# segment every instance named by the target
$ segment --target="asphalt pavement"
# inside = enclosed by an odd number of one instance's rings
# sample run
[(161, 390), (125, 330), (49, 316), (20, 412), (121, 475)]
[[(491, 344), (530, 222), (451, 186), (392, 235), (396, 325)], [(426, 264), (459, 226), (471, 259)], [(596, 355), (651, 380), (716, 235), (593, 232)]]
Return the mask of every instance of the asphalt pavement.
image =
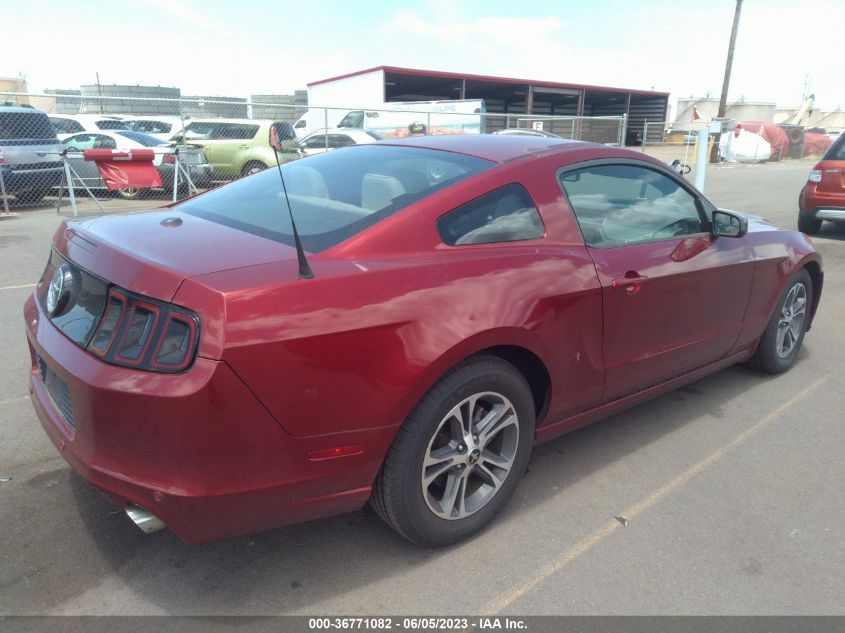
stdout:
[[(527, 474), (514, 499), (490, 528), (470, 541), (443, 549), (420, 549), (399, 538), (368, 510), (221, 542), (188, 546), (168, 531), (146, 536), (68, 467), (42, 432), (27, 395), (29, 360), (20, 308), (46, 263), (50, 238), (63, 216), (43, 206), (24, 210), (0, 224), (0, 614), (252, 614), (749, 614), (845, 614), (845, 417), (841, 398), (845, 385), (845, 227), (825, 226), (814, 242), (824, 258), (825, 284), (820, 310), (795, 367), (784, 375), (766, 378), (739, 365), (536, 448)], [(784, 227), (794, 228), (798, 193), (814, 162), (805, 160), (763, 165), (714, 168), (707, 171), (706, 194), (719, 206), (757, 213)]]

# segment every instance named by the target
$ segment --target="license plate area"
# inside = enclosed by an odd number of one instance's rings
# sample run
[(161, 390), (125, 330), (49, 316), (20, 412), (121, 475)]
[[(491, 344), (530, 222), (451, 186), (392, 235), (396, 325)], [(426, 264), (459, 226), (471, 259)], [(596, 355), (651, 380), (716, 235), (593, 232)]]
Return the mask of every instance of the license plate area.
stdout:
[(75, 421), (70, 393), (67, 385), (64, 380), (55, 373), (39, 355), (37, 358), (39, 377), (56, 410), (60, 413), (64, 421), (70, 428), (75, 430)]

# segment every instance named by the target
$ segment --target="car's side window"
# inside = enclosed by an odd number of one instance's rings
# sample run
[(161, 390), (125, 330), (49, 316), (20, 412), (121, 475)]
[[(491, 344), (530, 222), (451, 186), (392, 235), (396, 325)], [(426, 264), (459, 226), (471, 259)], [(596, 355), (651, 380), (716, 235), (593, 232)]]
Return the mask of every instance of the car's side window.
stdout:
[(477, 198), (451, 211), (437, 220), (437, 229), (444, 242), (449, 245), (480, 244), (534, 239), (542, 237), (545, 231), (541, 218), (531, 198), (523, 187), (515, 183), (507, 185)]
[(707, 229), (694, 196), (672, 178), (654, 169), (628, 164), (601, 164), (574, 170), (566, 170), (559, 173), (559, 182), (574, 212), (586, 244), (590, 246), (602, 248), (647, 242), (702, 233)]
[(94, 142), (93, 135), (87, 134), (79, 134), (66, 139), (63, 143), (69, 151), (81, 151), (85, 149), (92, 149), (94, 146)]
[(248, 140), (253, 138), (260, 127), (256, 125), (226, 124), (221, 124), (215, 132), (213, 138), (217, 139), (238, 140)]
[(305, 149), (311, 149), (326, 148), (326, 135), (316, 135), (309, 138), (302, 144)]
[(84, 131), (84, 127), (79, 123), (71, 119), (57, 118), (50, 118), (57, 133), (75, 133)]
[(103, 135), (92, 135), (94, 149), (116, 149), (117, 145), (116, 141), (110, 137)]

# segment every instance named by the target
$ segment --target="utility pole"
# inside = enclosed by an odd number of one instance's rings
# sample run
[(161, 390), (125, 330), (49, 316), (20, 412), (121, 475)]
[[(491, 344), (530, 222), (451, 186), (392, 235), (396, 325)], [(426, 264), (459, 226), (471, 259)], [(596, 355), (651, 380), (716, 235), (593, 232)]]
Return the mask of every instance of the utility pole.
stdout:
[[(725, 70), (718, 111), (717, 118), (724, 118), (726, 112), (727, 98), (733, 61), (734, 51), (743, 0), (736, 0), (735, 12), (728, 50)], [(711, 151), (710, 162), (714, 163), (718, 162), (718, 148), (721, 134), (716, 134), (714, 141), (713, 151)]]

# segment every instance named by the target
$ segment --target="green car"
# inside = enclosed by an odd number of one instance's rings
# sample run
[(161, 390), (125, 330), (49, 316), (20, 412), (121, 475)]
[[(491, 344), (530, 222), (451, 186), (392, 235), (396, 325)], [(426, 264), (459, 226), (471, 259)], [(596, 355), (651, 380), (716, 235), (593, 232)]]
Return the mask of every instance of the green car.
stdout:
[(183, 142), (182, 131), (172, 138), (171, 142), (185, 143), (202, 147), (208, 162), (213, 167), (213, 179), (231, 179), (254, 173), (276, 164), (276, 160), (270, 141), (271, 129), (275, 128), (278, 138), (282, 139), (285, 151), (279, 154), (280, 161), (285, 162), (298, 158), (295, 134), (291, 124), (284, 121), (244, 119), (193, 119), (185, 128)]

